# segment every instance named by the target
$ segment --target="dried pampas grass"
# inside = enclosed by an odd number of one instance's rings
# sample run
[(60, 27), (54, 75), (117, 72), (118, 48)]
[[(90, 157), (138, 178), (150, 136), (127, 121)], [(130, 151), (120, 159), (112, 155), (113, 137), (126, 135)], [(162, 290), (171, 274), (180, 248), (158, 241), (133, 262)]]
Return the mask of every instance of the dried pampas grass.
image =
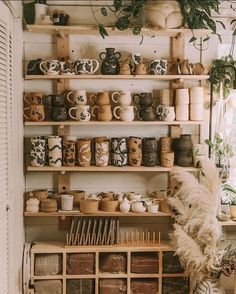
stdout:
[(181, 184), (180, 188), (175, 195), (168, 199), (173, 208), (178, 212), (175, 217), (176, 222), (174, 226), (172, 237), (175, 242), (176, 247), (176, 251), (184, 268), (189, 275), (194, 286), (195, 285), (205, 279), (210, 277), (212, 273), (219, 270), (218, 266), (220, 262), (218, 251), (218, 247), (222, 234), (221, 227), (216, 217), (220, 203), (219, 197), (220, 193), (220, 182), (218, 172), (213, 161), (207, 158), (202, 164), (202, 173), (200, 183), (191, 173), (183, 171), (181, 168), (174, 168), (171, 173)]

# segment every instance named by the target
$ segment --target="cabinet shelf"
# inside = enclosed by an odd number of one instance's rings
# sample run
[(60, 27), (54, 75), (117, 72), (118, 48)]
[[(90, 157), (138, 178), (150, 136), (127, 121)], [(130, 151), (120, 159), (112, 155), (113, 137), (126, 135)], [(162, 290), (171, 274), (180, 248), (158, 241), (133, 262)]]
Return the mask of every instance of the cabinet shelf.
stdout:
[[(68, 172), (167, 172), (171, 171), (172, 168), (162, 167), (161, 166), (151, 167), (142, 166), (138, 167), (129, 166), (117, 167), (114, 166), (100, 167), (95, 166), (83, 167), (76, 166), (68, 167), (63, 166), (59, 167), (53, 167), (49, 166), (39, 167), (28, 166), (26, 171), (33, 172), (63, 172), (61, 173)], [(199, 168), (191, 167), (181, 167), (182, 169), (186, 171), (193, 172), (199, 171)]]
[(151, 213), (145, 212), (141, 213), (127, 212), (129, 213), (115, 212), (106, 212), (100, 211), (96, 213), (87, 214), (76, 211), (72, 211), (66, 212), (58, 211), (60, 212), (45, 213), (47, 212), (39, 212), (35, 213), (27, 212), (24, 213), (24, 216), (29, 217), (57, 217), (76, 216), (82, 217), (87, 216), (92, 216), (99, 217), (103, 216), (106, 217), (110, 216), (115, 217), (171, 217), (173, 213), (163, 213), (165, 212)]
[[(27, 25), (27, 31), (35, 33), (58, 34), (63, 37), (63, 34), (68, 35), (72, 34), (83, 35), (99, 35), (97, 26), (93, 25), (73, 25), (67, 26), (45, 25)], [(184, 28), (176, 29), (170, 29), (164, 30), (156, 28), (143, 28), (140, 35), (145, 36), (152, 36), (150, 37), (159, 36), (176, 37), (180, 34), (186, 36), (192, 36), (194, 30), (194, 36), (200, 37), (201, 36), (206, 36), (206, 34), (209, 34), (209, 30), (200, 29), (192, 30)], [(131, 29), (128, 29), (124, 31), (121, 31), (112, 27), (105, 27), (105, 28), (109, 35), (117, 36), (121, 36), (130, 35), (134, 36)]]
[(26, 75), (24, 80), (61, 80), (68, 79), (89, 80), (158, 80), (162, 81), (181, 80), (197, 80), (197, 81), (209, 79), (209, 75)]
[(60, 121), (62, 122), (54, 121), (45, 121), (37, 122), (27, 121), (23, 123), (26, 125), (24, 126), (123, 126), (150, 126), (171, 125), (200, 125), (204, 123), (204, 121), (133, 121), (129, 122), (121, 121), (111, 121), (107, 122), (101, 121), (90, 121), (86, 122), (74, 121)]

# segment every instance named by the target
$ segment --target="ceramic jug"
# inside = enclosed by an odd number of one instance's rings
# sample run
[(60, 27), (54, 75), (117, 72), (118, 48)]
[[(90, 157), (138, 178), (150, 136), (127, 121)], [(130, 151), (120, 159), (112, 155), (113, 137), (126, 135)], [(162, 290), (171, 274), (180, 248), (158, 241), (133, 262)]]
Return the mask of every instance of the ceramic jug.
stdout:
[(42, 75), (45, 73), (41, 70), (40, 65), (42, 61), (42, 59), (41, 58), (37, 58), (39, 59), (32, 60), (28, 63), (27, 70), (27, 75)]
[(87, 74), (92, 75), (97, 71), (99, 67), (99, 63), (98, 60), (94, 59), (79, 59), (75, 61), (73, 65), (74, 66), (74, 70), (76, 74)]
[(56, 75), (60, 74), (60, 62), (57, 60), (45, 60), (47, 61), (42, 61), (40, 64), (40, 68), (42, 72), (46, 75)]
[[(80, 121), (89, 121), (91, 118), (90, 110), (90, 106), (88, 105), (78, 105), (75, 107), (70, 108), (69, 112), (69, 116), (73, 119)], [(72, 111), (75, 110), (75, 116), (73, 116)]]
[(122, 201), (120, 203), (120, 211), (124, 213), (128, 213), (130, 210), (131, 204), (129, 200), (125, 197), (124, 197)]
[[(98, 107), (100, 106), (97, 106), (97, 105), (92, 108), (92, 116), (94, 117), (98, 117), (96, 118), (100, 121), (110, 121), (112, 120), (112, 116), (111, 105), (105, 105)], [(97, 110), (97, 115), (93, 112), (96, 110)]]
[(141, 108), (138, 114), (138, 118), (141, 120), (147, 121), (151, 121), (155, 120), (155, 116), (153, 108), (151, 106), (149, 107), (145, 107)]
[[(116, 106), (113, 112), (115, 117), (116, 118), (122, 121), (126, 121), (129, 122), (134, 120), (135, 116), (135, 111), (138, 109), (134, 106)], [(118, 115), (117, 111), (120, 110), (119, 115)]]
[(112, 95), (112, 101), (115, 103), (119, 103), (117, 104), (129, 106), (131, 104), (132, 100), (131, 93), (128, 91), (122, 91), (120, 92), (113, 92)]
[(132, 212), (141, 213), (146, 211), (146, 205), (145, 201), (135, 201), (137, 202), (133, 202), (131, 205), (131, 208)]
[(120, 71), (119, 58), (120, 60), (121, 55), (119, 52), (115, 52), (115, 49), (113, 48), (105, 48), (105, 51), (107, 52), (102, 52), (99, 54), (99, 58), (102, 60), (101, 69), (101, 73), (104, 75), (118, 75)]

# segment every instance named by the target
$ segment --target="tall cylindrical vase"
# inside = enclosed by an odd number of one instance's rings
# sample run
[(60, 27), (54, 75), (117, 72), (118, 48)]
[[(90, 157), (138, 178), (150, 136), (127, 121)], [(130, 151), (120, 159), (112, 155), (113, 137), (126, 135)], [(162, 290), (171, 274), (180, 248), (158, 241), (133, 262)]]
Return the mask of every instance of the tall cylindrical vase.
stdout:
[(46, 138), (43, 136), (34, 136), (36, 137), (31, 137), (31, 149), (30, 153), (31, 165), (35, 167), (41, 167), (45, 165), (46, 149)]
[(62, 166), (62, 138), (58, 136), (49, 136), (48, 139), (48, 149), (49, 165), (53, 167), (58, 167)]

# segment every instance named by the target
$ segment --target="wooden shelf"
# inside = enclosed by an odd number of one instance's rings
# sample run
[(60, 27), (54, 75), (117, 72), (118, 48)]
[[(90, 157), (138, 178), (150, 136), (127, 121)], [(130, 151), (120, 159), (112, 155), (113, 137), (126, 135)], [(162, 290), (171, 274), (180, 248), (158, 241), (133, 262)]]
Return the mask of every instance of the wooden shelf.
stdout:
[[(58, 34), (63, 37), (63, 34), (67, 35), (71, 34), (84, 35), (99, 35), (97, 26), (93, 25), (74, 25), (66, 26), (44, 25), (27, 25), (27, 30), (30, 32), (37, 33)], [(170, 29), (164, 30), (156, 28), (142, 28), (141, 34), (139, 35), (155, 37), (153, 36), (161, 36), (176, 37), (179, 35), (192, 36), (192, 30), (183, 28), (177, 29)], [(130, 35), (134, 36), (131, 29), (126, 29), (128, 30), (122, 31), (118, 30), (113, 27), (105, 27), (109, 35), (120, 36)], [(200, 37), (201, 36), (206, 36), (206, 34), (209, 34), (209, 30), (205, 30), (195, 29), (194, 32), (194, 36)]]
[(222, 227), (229, 227), (236, 226), (236, 221), (230, 220), (228, 221), (222, 221), (220, 222)]
[(150, 126), (169, 125), (200, 125), (204, 123), (204, 121), (134, 121), (130, 122), (118, 121), (108, 121), (110, 122), (94, 121), (83, 122), (75, 121), (64, 121), (60, 122), (54, 121), (45, 121), (37, 122), (28, 121), (24, 122), (25, 126), (123, 126)]
[(76, 211), (72, 212), (74, 211), (63, 212), (59, 211), (61, 212), (54, 212), (50, 213), (42, 212), (33, 213), (29, 212), (24, 212), (24, 216), (29, 217), (57, 217), (74, 216), (78, 216), (82, 217), (87, 216), (92, 216), (99, 217), (103, 216), (108, 217), (106, 216), (121, 217), (171, 217), (173, 213), (166, 213), (162, 212), (154, 213), (149, 213), (147, 212), (141, 213), (127, 212), (129, 213), (115, 212), (106, 212), (100, 211), (96, 213), (87, 214)]
[(163, 81), (180, 80), (197, 80), (197, 81), (209, 79), (209, 75), (26, 75), (24, 80), (61, 80), (68, 79), (89, 80), (140, 80), (159, 80)]
[[(103, 167), (92, 166), (86, 167), (78, 167), (80, 166), (67, 167), (63, 166), (59, 167), (53, 167), (49, 166), (39, 167), (28, 166), (26, 171), (35, 172), (63, 172), (61, 173), (70, 172), (167, 172), (171, 171), (172, 168), (160, 167), (162, 166), (150, 167), (143, 166), (137, 167), (128, 166), (118, 167), (113, 166)], [(186, 171), (193, 172), (199, 171), (199, 169), (194, 167), (181, 167), (182, 169)]]
[(63, 279), (63, 275), (53, 275), (49, 276), (35, 276), (33, 277), (35, 281), (36, 280), (61, 280)]

